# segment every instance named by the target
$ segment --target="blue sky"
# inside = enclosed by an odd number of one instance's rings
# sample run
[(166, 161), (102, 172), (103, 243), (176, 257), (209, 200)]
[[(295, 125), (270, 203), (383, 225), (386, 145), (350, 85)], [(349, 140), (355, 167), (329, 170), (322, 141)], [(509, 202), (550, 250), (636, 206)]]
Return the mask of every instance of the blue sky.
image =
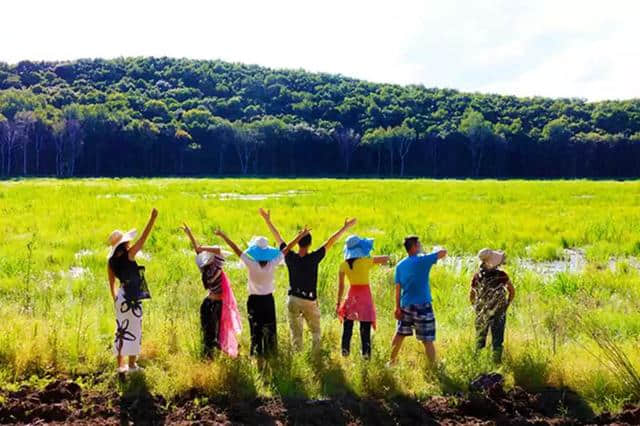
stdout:
[(143, 56), (167, 56), (226, 60), (283, 68), (296, 68), (341, 74), (373, 81), (412, 84), (523, 96), (581, 97), (591, 100), (640, 98), (640, 1), (634, 0), (558, 0), (416, 1), (305, 0), (245, 1), (183, 0), (179, 1), (113, 0), (108, 2), (67, 0), (53, 1), (20, 0), (3, 3), (3, 19), (0, 28), (0, 60), (13, 63), (23, 59), (54, 60), (94, 57)]

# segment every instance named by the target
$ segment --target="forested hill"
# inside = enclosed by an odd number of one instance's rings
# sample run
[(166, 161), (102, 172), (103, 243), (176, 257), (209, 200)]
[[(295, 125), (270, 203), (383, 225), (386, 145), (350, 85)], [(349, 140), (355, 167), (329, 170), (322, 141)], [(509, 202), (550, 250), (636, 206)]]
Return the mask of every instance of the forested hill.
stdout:
[(590, 103), (580, 99), (519, 98), (508, 96), (462, 93), (454, 90), (372, 83), (335, 75), (309, 73), (296, 70), (279, 70), (224, 62), (163, 58), (125, 58), (112, 60), (84, 60), (57, 63), (24, 61), (14, 65), (0, 63), (0, 171), (3, 176), (49, 175), (70, 176), (227, 175), (312, 176), (529, 177), (640, 177), (640, 100)]

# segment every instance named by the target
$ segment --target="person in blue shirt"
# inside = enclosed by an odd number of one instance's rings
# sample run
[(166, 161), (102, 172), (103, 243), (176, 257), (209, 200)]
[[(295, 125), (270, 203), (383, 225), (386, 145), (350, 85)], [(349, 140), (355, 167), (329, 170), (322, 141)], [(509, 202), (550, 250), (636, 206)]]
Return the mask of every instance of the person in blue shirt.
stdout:
[(435, 363), (436, 353), (434, 344), (435, 338), (435, 319), (432, 307), (432, 301), (429, 277), (432, 266), (447, 255), (447, 250), (441, 250), (428, 254), (423, 253), (419, 237), (415, 236), (409, 236), (404, 239), (404, 246), (407, 252), (408, 256), (398, 263), (395, 272), (395, 280), (396, 286), (395, 297), (396, 301), (395, 316), (397, 323), (396, 333), (393, 339), (390, 365), (394, 365), (405, 337), (412, 335), (415, 328), (416, 338), (423, 343), (427, 357), (432, 365)]

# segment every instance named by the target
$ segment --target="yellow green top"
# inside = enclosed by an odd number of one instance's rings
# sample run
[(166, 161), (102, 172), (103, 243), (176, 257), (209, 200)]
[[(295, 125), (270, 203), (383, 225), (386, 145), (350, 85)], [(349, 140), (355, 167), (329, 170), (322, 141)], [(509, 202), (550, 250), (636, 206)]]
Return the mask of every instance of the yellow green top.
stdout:
[(350, 267), (347, 261), (344, 261), (340, 266), (340, 272), (345, 273), (349, 281), (350, 285), (369, 285), (369, 272), (374, 266), (373, 258), (369, 257), (357, 259), (353, 264), (353, 268)]

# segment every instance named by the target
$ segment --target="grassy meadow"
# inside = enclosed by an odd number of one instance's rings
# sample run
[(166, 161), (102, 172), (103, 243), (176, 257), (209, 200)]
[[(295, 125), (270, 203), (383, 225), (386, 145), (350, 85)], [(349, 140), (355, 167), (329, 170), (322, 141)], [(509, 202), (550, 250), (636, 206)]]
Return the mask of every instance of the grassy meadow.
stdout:
[[(547, 386), (566, 386), (576, 391), (597, 410), (616, 408), (640, 397), (640, 386), (636, 372), (640, 369), (640, 275), (638, 271), (640, 252), (640, 183), (572, 181), (542, 182), (512, 181), (272, 180), (146, 179), (46, 180), (0, 181), (0, 387), (10, 388), (25, 380), (36, 382), (57, 375), (77, 376), (87, 387), (116, 387), (115, 362), (111, 352), (115, 322), (106, 275), (107, 236), (114, 229), (143, 228), (152, 207), (158, 207), (159, 218), (138, 262), (144, 264), (153, 299), (145, 302), (142, 361), (145, 385), (153, 392), (170, 398), (193, 388), (213, 396), (250, 397), (259, 395), (322, 398), (348, 393), (385, 398), (403, 395), (418, 398), (467, 390), (468, 382), (479, 373), (497, 370), (504, 374), (508, 384), (535, 390)], [(353, 233), (375, 238), (375, 254), (390, 254), (394, 264), (403, 257), (402, 238), (408, 234), (420, 234), (424, 247), (445, 246), (452, 256), (432, 270), (432, 290), (437, 321), (439, 368), (429, 371), (420, 344), (407, 338), (398, 368), (385, 368), (395, 324), (393, 317), (393, 266), (378, 268), (371, 281), (378, 314), (378, 328), (373, 337), (373, 359), (367, 363), (360, 358), (359, 331), (354, 331), (351, 358), (343, 359), (339, 352), (341, 325), (334, 313), (342, 241), (332, 249), (320, 267), (319, 289), (323, 331), (321, 356), (310, 355), (310, 334), (305, 334), (305, 351), (293, 354), (291, 350), (286, 312), (287, 267), (277, 272), (276, 304), (278, 319), (279, 357), (261, 368), (248, 354), (249, 334), (246, 318), (246, 272), (232, 256), (226, 267), (244, 318), (240, 357), (235, 361), (222, 356), (210, 362), (200, 358), (199, 305), (205, 295), (188, 241), (178, 226), (186, 220), (201, 243), (222, 244), (212, 234), (218, 226), (244, 247), (252, 235), (270, 235), (257, 211), (260, 206), (272, 210), (272, 219), (287, 240), (304, 224), (311, 225), (315, 247), (342, 225), (347, 215), (359, 218)], [(472, 257), (482, 247), (507, 250), (507, 269), (518, 292), (508, 315), (504, 364), (493, 366), (489, 350), (476, 355), (473, 346), (473, 313), (468, 301), (469, 282), (477, 263)]]

